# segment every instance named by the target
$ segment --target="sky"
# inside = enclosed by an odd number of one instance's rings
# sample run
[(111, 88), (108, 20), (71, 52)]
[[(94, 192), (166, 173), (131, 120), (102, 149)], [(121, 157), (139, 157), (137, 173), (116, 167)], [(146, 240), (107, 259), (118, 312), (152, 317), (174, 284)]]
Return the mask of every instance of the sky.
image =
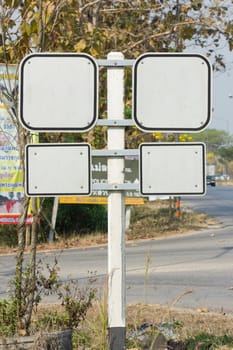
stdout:
[[(226, 130), (229, 134), (233, 135), (233, 51), (229, 51), (228, 44), (227, 40), (222, 36), (219, 41), (217, 45), (213, 45), (213, 57), (209, 57), (210, 62), (214, 63), (214, 54), (222, 55), (224, 57), (223, 62), (224, 60), (225, 67), (224, 71), (213, 72), (213, 88), (212, 97), (213, 95), (212, 105), (213, 109), (211, 121), (207, 128), (222, 130)], [(187, 43), (186, 52), (194, 52), (206, 55), (206, 47), (201, 48), (195, 45), (191, 42), (192, 43)], [(228, 18), (232, 23), (233, 15), (233, 4), (232, 0), (221, 0), (221, 3), (228, 8)], [(211, 47), (211, 37), (209, 42), (207, 41), (206, 46), (207, 48)]]
[(209, 124), (208, 128), (213, 128), (217, 129), (226, 130), (229, 134), (233, 134), (233, 51), (226, 56), (230, 58), (229, 59), (227, 65), (226, 71), (222, 72), (214, 73), (213, 78), (213, 110), (211, 123)]
[[(214, 49), (214, 53), (222, 55), (225, 66), (224, 71), (213, 72), (213, 104), (213, 110), (211, 123), (209, 124), (208, 128), (213, 128), (221, 130), (226, 130), (228, 133), (233, 135), (233, 51), (229, 51), (229, 47), (225, 38), (221, 38), (218, 48), (216, 46)], [(233, 9), (232, 2), (229, 6), (229, 14), (230, 18), (233, 18)], [(210, 57), (210, 62), (213, 63), (213, 58)]]
[[(221, 71), (213, 72), (212, 91), (212, 109), (213, 109), (211, 121), (207, 128), (212, 129), (224, 130), (233, 136), (233, 51), (230, 52), (227, 48), (227, 45), (225, 41), (223, 41), (219, 48), (217, 53), (224, 56), (224, 60), (225, 68)], [(206, 51), (202, 48), (191, 46), (187, 48), (186, 52), (193, 53), (197, 53), (206, 56)], [(213, 58), (209, 57), (210, 63), (214, 63)]]

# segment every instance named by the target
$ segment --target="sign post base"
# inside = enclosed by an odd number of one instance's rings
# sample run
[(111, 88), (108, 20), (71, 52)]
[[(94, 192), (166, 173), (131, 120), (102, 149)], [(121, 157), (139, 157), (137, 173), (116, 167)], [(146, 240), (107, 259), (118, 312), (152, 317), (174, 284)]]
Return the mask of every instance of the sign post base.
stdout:
[(110, 327), (109, 330), (108, 336), (110, 348), (112, 350), (117, 350), (121, 349), (122, 350), (126, 349), (126, 327)]

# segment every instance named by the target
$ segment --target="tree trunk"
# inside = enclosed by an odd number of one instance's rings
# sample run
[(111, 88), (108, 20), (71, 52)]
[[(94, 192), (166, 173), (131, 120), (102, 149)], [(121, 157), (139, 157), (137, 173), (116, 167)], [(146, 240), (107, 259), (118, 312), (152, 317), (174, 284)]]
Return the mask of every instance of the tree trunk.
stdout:
[(29, 328), (31, 321), (32, 314), (34, 303), (35, 298), (36, 282), (36, 258), (37, 236), (37, 231), (38, 217), (37, 198), (32, 197), (31, 202), (32, 202), (33, 220), (31, 234), (30, 266), (29, 286), (29, 292), (27, 306), (27, 312), (25, 316), (25, 328), (27, 333), (29, 332)]
[(16, 263), (15, 284), (15, 297), (17, 304), (17, 317), (18, 321), (20, 321), (22, 313), (22, 280), (23, 262), (24, 258), (25, 240), (25, 228), (26, 224), (25, 224), (27, 216), (29, 206), (30, 198), (26, 197), (24, 197), (24, 201), (23, 212), (20, 218), (20, 220), (17, 231), (18, 235), (18, 245), (16, 259)]

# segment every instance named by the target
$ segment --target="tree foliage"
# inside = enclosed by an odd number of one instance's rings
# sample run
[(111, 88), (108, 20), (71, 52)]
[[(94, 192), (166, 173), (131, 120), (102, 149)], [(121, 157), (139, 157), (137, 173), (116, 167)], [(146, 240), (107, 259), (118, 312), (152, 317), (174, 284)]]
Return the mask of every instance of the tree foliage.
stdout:
[(232, 161), (233, 161), (233, 146), (228, 146), (230, 147), (221, 147), (218, 152), (218, 153), (224, 160), (229, 162)]
[[(219, 174), (228, 172), (226, 170), (232, 174), (233, 174), (232, 169), (233, 169), (230, 163), (233, 161), (233, 136), (228, 133), (226, 130), (207, 129), (201, 133), (193, 134), (192, 135), (194, 141), (200, 141), (205, 143), (207, 147), (207, 165), (216, 165), (216, 170)], [(223, 165), (224, 163), (224, 169)]]
[(227, 146), (233, 142), (233, 136), (228, 133), (228, 132), (224, 130), (211, 129), (207, 129), (200, 133), (194, 134), (192, 134), (192, 136), (194, 141), (200, 141), (206, 143), (207, 147), (210, 152), (213, 151), (218, 152), (218, 149), (221, 147)]
[(31, 51), (50, 51), (87, 52), (97, 58), (103, 58), (109, 52), (113, 50), (121, 51), (129, 58), (137, 57), (141, 53), (149, 51), (166, 52), (178, 50), (182, 51), (191, 43), (205, 49), (207, 54), (214, 55), (216, 63), (220, 63), (221, 59), (215, 51), (224, 36), (231, 51), (233, 42), (232, 33), (232, 24), (229, 15), (232, 8), (223, 1), (204, 1), (196, 0), (192, 1), (158, 0), (69, 0), (27, 0), (21, 1), (1, 0), (1, 9), (2, 46), (0, 54), (1, 60), (16, 63), (26, 54)]

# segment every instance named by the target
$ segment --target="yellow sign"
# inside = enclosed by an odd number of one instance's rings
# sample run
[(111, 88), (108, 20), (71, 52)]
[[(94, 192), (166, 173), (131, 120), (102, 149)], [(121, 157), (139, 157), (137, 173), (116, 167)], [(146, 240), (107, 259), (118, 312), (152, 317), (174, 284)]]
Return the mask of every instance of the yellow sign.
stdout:
[[(72, 196), (74, 197), (60, 197), (59, 199), (59, 203), (62, 204), (99, 204), (106, 205), (107, 203), (107, 197), (96, 197), (82, 196), (78, 197)], [(137, 198), (131, 197), (133, 198), (127, 197), (125, 200), (125, 204), (128, 205), (140, 205), (144, 204), (144, 199), (142, 198)]]

